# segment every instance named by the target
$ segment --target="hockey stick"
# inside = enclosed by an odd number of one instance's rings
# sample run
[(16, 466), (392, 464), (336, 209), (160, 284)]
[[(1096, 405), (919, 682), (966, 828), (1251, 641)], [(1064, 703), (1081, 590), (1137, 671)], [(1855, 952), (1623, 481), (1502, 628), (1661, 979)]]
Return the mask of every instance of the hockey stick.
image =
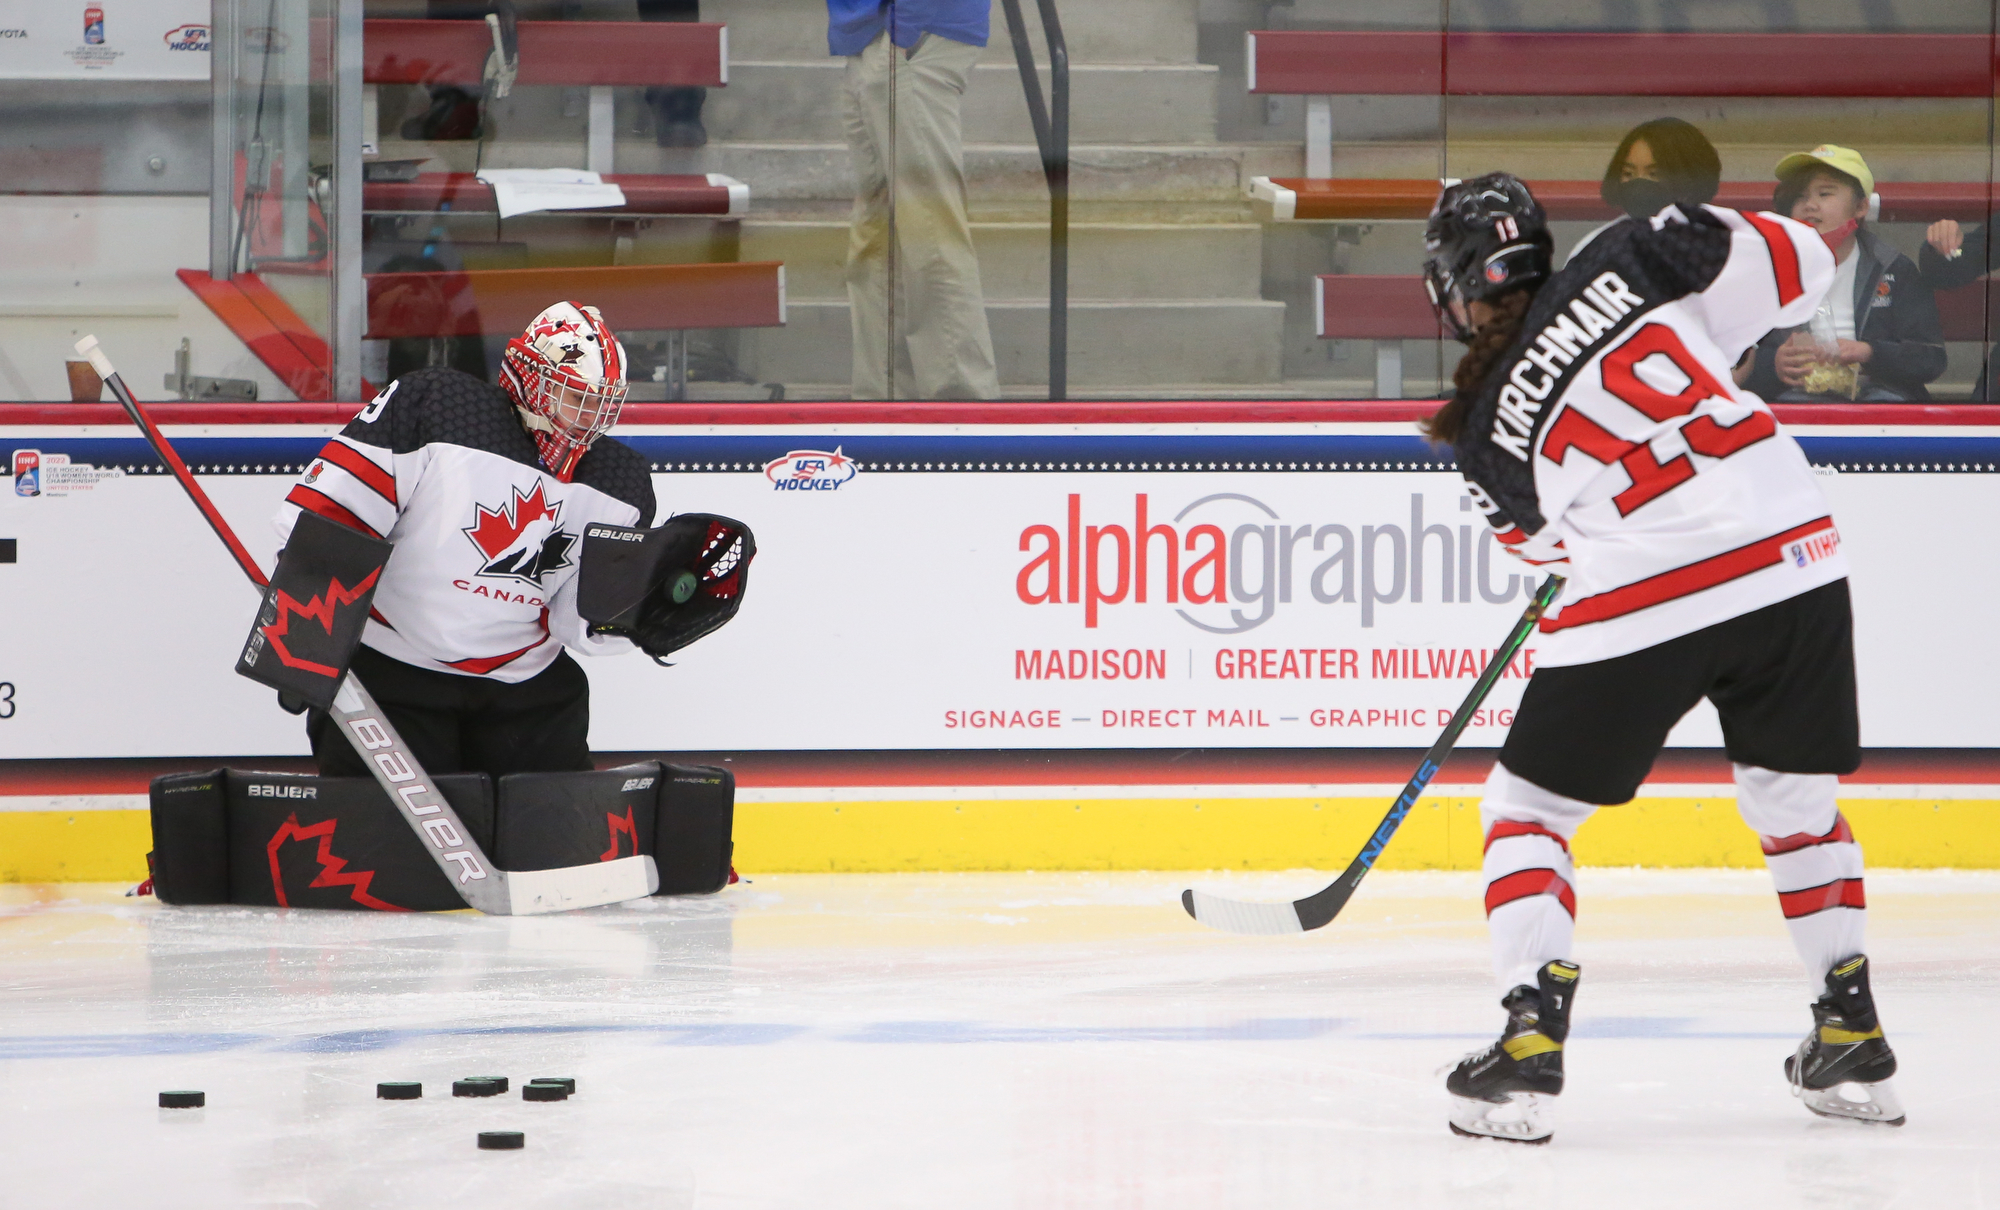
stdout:
[(1340, 912), (1455, 745), (1461, 734), (1561, 589), (1565, 578), (1551, 574), (1542, 584), (1501, 647), (1494, 654), (1438, 740), (1428, 749), (1417, 769), (1366, 844), (1339, 878), (1315, 895), (1287, 903), (1235, 901), (1192, 889), (1184, 890), (1181, 904), (1199, 922), (1220, 930), (1244, 934), (1275, 935), (1315, 930), (1329, 923)]
[[(493, 864), (361, 683), (350, 673), (344, 677), (329, 713), (437, 865), (469, 906), (491, 915), (528, 915), (604, 905), (649, 896), (659, 888), (655, 859), (644, 854), (609, 861), (538, 871), (503, 871)], [(89, 361), (246, 574), (261, 591), (269, 582), (183, 461), (126, 386), (93, 336), (85, 336), (75, 347)]]

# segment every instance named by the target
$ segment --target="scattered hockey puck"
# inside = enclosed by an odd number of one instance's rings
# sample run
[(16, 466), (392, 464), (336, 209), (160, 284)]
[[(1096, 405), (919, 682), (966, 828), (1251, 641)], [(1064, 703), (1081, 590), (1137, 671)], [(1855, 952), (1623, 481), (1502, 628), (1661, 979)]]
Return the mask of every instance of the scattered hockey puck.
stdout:
[(522, 1100), (532, 1102), (553, 1102), (566, 1100), (570, 1094), (561, 1084), (552, 1083), (531, 1082), (523, 1087)]
[(486, 1076), (484, 1077), (468, 1077), (468, 1079), (479, 1080), (488, 1080), (496, 1086), (497, 1092), (503, 1094), (509, 1091), (509, 1078), (502, 1076)]
[(377, 1099), (402, 1100), (420, 1099), (422, 1095), (422, 1084), (418, 1082), (382, 1082), (377, 1085)]
[(574, 1095), (576, 1091), (576, 1080), (572, 1077), (539, 1077), (531, 1080), (530, 1084), (551, 1085), (560, 1085), (566, 1094)]
[(503, 1090), (499, 1083), (489, 1078), (467, 1078), (453, 1081), (451, 1094), (455, 1097), (488, 1097), (499, 1095)]
[(515, 1131), (488, 1131), (479, 1133), (477, 1137), (478, 1150), (512, 1150), (523, 1149), (525, 1140), (523, 1132)]
[(158, 1094), (158, 1103), (160, 1108), (178, 1109), (185, 1108), (201, 1108), (205, 1106), (205, 1093), (201, 1091), (180, 1090), (178, 1091), (164, 1091)]

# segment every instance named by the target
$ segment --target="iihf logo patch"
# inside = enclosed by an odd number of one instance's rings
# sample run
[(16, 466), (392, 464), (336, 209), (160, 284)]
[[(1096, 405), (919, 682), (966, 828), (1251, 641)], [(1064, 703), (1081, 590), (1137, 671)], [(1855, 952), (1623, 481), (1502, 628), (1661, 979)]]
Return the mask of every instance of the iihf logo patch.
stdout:
[(487, 561), (476, 574), (482, 577), (509, 578), (540, 587), (547, 573), (573, 565), (567, 555), (576, 538), (559, 528), (562, 502), (549, 503), (545, 498), (543, 485), (539, 482), (525, 495), (516, 486), (510, 500), (498, 510), (476, 505), (475, 524), (462, 530)]
[(1503, 283), (1509, 277), (1509, 271), (1504, 263), (1496, 261), (1486, 265), (1484, 274), (1488, 281), (1496, 284)]

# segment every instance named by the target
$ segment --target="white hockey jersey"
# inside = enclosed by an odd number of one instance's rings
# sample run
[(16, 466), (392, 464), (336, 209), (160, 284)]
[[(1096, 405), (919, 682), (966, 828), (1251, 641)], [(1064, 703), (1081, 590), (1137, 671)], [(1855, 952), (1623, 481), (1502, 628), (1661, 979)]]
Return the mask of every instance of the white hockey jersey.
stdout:
[(375, 595), (363, 642), (383, 654), (421, 668), (519, 683), (546, 669), (564, 645), (588, 654), (621, 654), (635, 649), (626, 639), (588, 635), (574, 604), (581, 534), (588, 523), (649, 526), (655, 506), (648, 465), (639, 453), (608, 437), (597, 440), (567, 483), (547, 472), (504, 391), (454, 369), (427, 369), (403, 375), (373, 400), (329, 443), (291, 489), (275, 521), (285, 539), (303, 508), (396, 545)]
[(1830, 509), (1802, 452), (1760, 398), (1735, 386), (1729, 370), (1767, 331), (1806, 322), (1833, 280), (1834, 257), (1813, 229), (1784, 218), (1707, 206), (1608, 227), (1547, 282), (1526, 315), (1522, 337), (1499, 360), (1472, 406), (1456, 446), (1458, 462), (1500, 540), (1511, 552), (1570, 579), (1558, 608), (1542, 621), (1537, 664), (1577, 664), (1630, 653), (1803, 593), (1848, 574)]

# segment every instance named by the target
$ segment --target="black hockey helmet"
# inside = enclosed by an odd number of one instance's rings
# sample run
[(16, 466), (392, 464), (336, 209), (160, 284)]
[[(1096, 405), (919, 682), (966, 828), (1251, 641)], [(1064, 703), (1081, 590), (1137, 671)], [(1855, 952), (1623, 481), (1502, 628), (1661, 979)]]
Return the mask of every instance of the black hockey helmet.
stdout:
[(1535, 287), (1550, 275), (1553, 244), (1543, 211), (1523, 182), (1508, 173), (1494, 173), (1446, 187), (1434, 206), (1426, 226), (1424, 275), (1431, 302), (1448, 330), (1462, 342), (1470, 342), (1473, 333), (1466, 317), (1468, 303), (1488, 300), (1513, 290)]

